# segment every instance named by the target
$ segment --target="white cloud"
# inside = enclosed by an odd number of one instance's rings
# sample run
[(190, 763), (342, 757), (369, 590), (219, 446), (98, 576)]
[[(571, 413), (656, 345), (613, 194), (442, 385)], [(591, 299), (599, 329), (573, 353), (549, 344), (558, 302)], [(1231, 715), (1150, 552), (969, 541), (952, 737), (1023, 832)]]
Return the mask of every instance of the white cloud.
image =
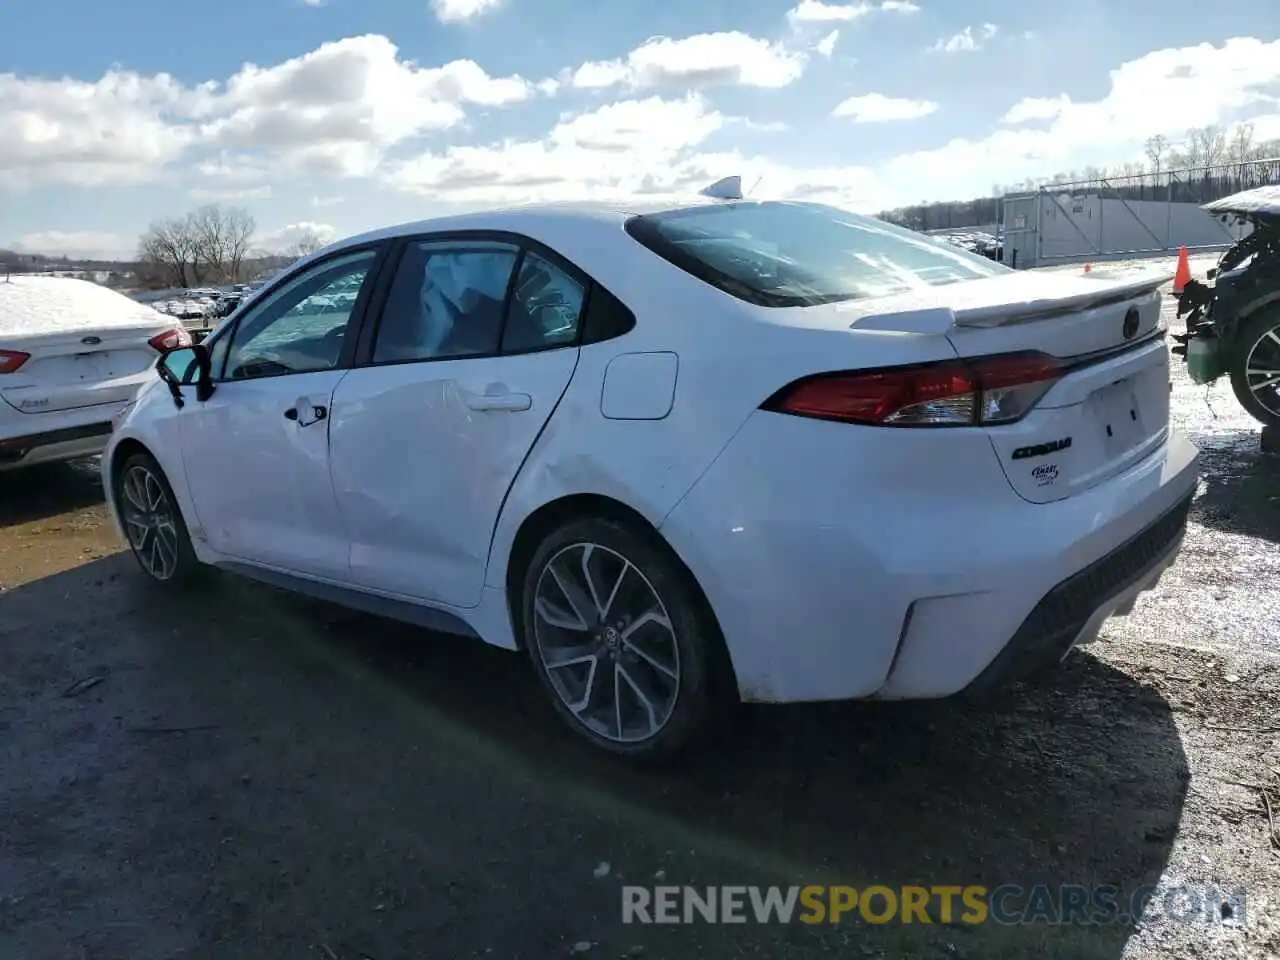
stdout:
[(496, 10), (503, 0), (430, 0), (430, 6), (438, 20), (443, 23), (455, 23), (471, 20)]
[(890, 97), (877, 93), (850, 97), (837, 105), (832, 112), (832, 116), (848, 118), (857, 123), (869, 123), (918, 119), (930, 115), (938, 110), (938, 104), (932, 101)]
[(861, 18), (877, 10), (885, 12), (909, 14), (919, 12), (920, 7), (911, 0), (882, 0), (878, 3), (861, 0), (845, 3), (828, 3), (821, 0), (801, 0), (797, 5), (788, 11), (787, 18), (792, 24), (847, 22)]
[(311, 205), (318, 208), (336, 206), (345, 202), (345, 198), (340, 196), (334, 196), (328, 197), (317, 195), (313, 195), (310, 201)]
[(325, 4), (326, 0), (299, 0), (303, 5), (311, 7), (319, 7)]
[(788, 11), (787, 18), (793, 23), (816, 23), (847, 22), (864, 16), (872, 12), (873, 6), (866, 2), (855, 2), (843, 4), (831, 4), (816, 0), (802, 0), (797, 6)]
[(1158, 133), (1180, 141), (1188, 129), (1255, 117), (1255, 137), (1265, 139), (1264, 130), (1280, 130), (1280, 105), (1273, 93), (1280, 80), (1280, 40), (1266, 42), (1253, 38), (1235, 38), (1217, 46), (1210, 44), (1159, 50), (1125, 63), (1110, 73), (1110, 90), (1100, 101), (1076, 102), (1064, 95), (1057, 98), (1036, 98), (1013, 105), (1004, 119), (1046, 118), (1052, 108), (1052, 121), (1042, 127), (1005, 128), (979, 139), (957, 139), (938, 149), (919, 151), (895, 159), (886, 167), (893, 179), (903, 182), (956, 179), (956, 171), (974, 171), (975, 182), (966, 188), (987, 189), (990, 184), (1050, 175), (1083, 165), (1107, 166), (1141, 158), (1143, 140)]
[(1071, 100), (1065, 93), (1057, 97), (1049, 98), (1025, 98), (1019, 101), (1004, 114), (1000, 121), (1005, 124), (1016, 125), (1032, 121), (1051, 120), (1058, 116), (1071, 105)]
[(197, 187), (188, 190), (188, 196), (192, 199), (202, 203), (232, 203), (239, 204), (251, 201), (268, 199), (273, 196), (273, 189), (268, 183), (253, 187), (227, 187), (219, 188)]
[(960, 32), (948, 38), (939, 39), (931, 49), (938, 52), (948, 53), (969, 52), (981, 49), (984, 44), (998, 33), (998, 26), (991, 23), (985, 23), (979, 27), (967, 26)]
[[(835, 202), (857, 209), (875, 210), (921, 200), (982, 195), (994, 182), (1018, 180), (1091, 163), (1102, 165), (1138, 158), (1144, 138), (1157, 131), (1178, 139), (1188, 127), (1230, 121), (1244, 110), (1263, 115), (1257, 130), (1280, 129), (1280, 111), (1268, 101), (1269, 92), (1280, 80), (1280, 41), (1235, 40), (1216, 48), (1210, 45), (1156, 52), (1125, 64), (1112, 73), (1112, 90), (1098, 103), (1077, 103), (1065, 98), (1038, 98), (1013, 106), (1005, 118), (1010, 122), (1039, 118), (1044, 129), (1004, 126), (985, 137), (955, 140), (940, 147), (904, 154), (872, 169), (862, 166), (787, 166), (764, 157), (745, 156), (732, 150), (708, 152), (706, 137), (753, 121), (722, 117), (702, 98), (633, 100), (562, 120), (545, 138), (446, 149), (425, 154), (389, 170), (392, 183), (434, 201), (475, 205), (533, 200), (679, 193), (695, 190), (723, 176), (740, 173), (747, 184), (762, 176), (760, 195), (804, 197)], [(924, 115), (932, 104), (866, 94), (840, 106), (841, 115), (865, 122)]]
[(371, 174), (390, 146), (419, 134), (457, 126), (465, 118), (465, 105), (500, 106), (521, 101), (532, 95), (532, 86), (520, 76), (491, 77), (474, 61), (460, 60), (432, 69), (399, 59), (397, 47), (384, 36), (368, 35), (325, 44), (313, 52), (269, 68), (246, 65), (226, 83), (225, 88), (210, 95), (203, 111), (214, 116), (201, 127), (203, 138), (229, 150), (264, 150), (288, 156), (296, 167), (323, 174), (355, 176)]
[(298, 243), (301, 239), (315, 237), (325, 245), (338, 238), (338, 230), (331, 224), (308, 221), (293, 223), (269, 232), (263, 235), (255, 241), (255, 246), (263, 250), (272, 252), (286, 250)]
[(784, 122), (776, 121), (757, 121), (744, 117), (730, 118), (730, 122), (739, 124), (746, 129), (757, 132), (768, 133), (784, 132), (790, 129), (789, 125)]
[(535, 87), (520, 76), (494, 77), (470, 59), (426, 69), (399, 57), (397, 47), (384, 36), (366, 35), (324, 44), (312, 52), (272, 66), (245, 65), (225, 82), (186, 87), (164, 73), (149, 77), (126, 71), (111, 71), (95, 82), (0, 76), (0, 186), (28, 186), (43, 182), (68, 182), (86, 185), (147, 182), (189, 150), (214, 151), (218, 158), (206, 174), (225, 177), (236, 168), (243, 178), (287, 171), (352, 176), (371, 174), (389, 148), (412, 137), (461, 125), (469, 108), (499, 108), (532, 97)]
[(677, 100), (654, 97), (617, 102), (583, 113), (563, 116), (544, 140), (510, 141), (488, 146), (453, 146), (439, 152), (429, 152), (391, 168), (390, 179), (396, 186), (432, 197), (466, 203), (507, 203), (533, 199), (560, 199), (586, 195), (615, 196), (648, 189), (647, 185), (678, 179), (679, 173), (671, 168), (673, 161), (723, 127), (728, 120), (695, 93)]
[(148, 77), (125, 71), (110, 71), (94, 83), (69, 79), (53, 80), (21, 78), (11, 73), (0, 74), (0, 185), (26, 186), (41, 182), (69, 181), (89, 185), (145, 182), (154, 178), (159, 170), (177, 158), (193, 139), (193, 131), (171, 124), (169, 117), (183, 99), (184, 89), (166, 73)]
[(835, 46), (839, 38), (839, 30), (836, 29), (825, 35), (815, 46), (815, 50), (822, 56), (829, 57), (833, 54)]
[(0, 247), (8, 247), (17, 252), (76, 258), (110, 260), (129, 256), (133, 241), (129, 238), (115, 233), (107, 232), (50, 230), (25, 234), (9, 244), (0, 243)]
[(800, 77), (805, 67), (805, 57), (778, 44), (765, 41), (737, 31), (694, 35), (680, 39), (657, 37), (650, 39), (621, 59), (586, 62), (567, 76), (568, 83), (577, 88), (601, 88), (624, 84), (634, 89), (665, 86), (702, 87), (735, 85), (764, 88), (785, 87)]
[[(309, 180), (312, 171), (357, 177), (369, 174), (442, 205), (669, 193), (694, 190), (730, 173), (761, 181), (761, 195), (809, 197), (874, 210), (920, 200), (985, 192), (993, 182), (1009, 182), (1089, 165), (1108, 165), (1141, 157), (1143, 139), (1157, 132), (1179, 141), (1188, 128), (1255, 117), (1258, 140), (1280, 134), (1280, 43), (1246, 39), (1154, 52), (1113, 70), (1108, 94), (1094, 103), (1042, 96), (1011, 104), (1000, 125), (966, 138), (899, 156), (870, 169), (864, 166), (788, 166), (771, 158), (740, 153), (750, 142), (769, 150), (776, 142), (755, 133), (777, 128), (762, 110), (756, 118), (726, 116), (688, 84), (735, 83), (767, 87), (804, 68), (803, 56), (790, 51), (769, 70), (746, 54), (772, 46), (742, 34), (714, 34), (682, 41), (657, 39), (614, 64), (625, 95), (596, 109), (562, 115), (542, 134), (477, 141), (467, 132), (468, 113), (536, 97), (535, 86), (518, 77), (492, 77), (470, 60), (429, 68), (405, 61), (385, 37), (352, 38), (275, 66), (246, 66), (228, 80), (188, 88), (167, 77), (112, 71), (96, 82), (0, 77), (0, 188), (58, 182), (102, 184), (169, 181), (202, 197), (297, 196), (296, 221), (324, 215), (311, 195), (343, 194), (354, 212), (366, 186)], [(844, 123), (924, 116), (925, 103), (865, 93), (840, 105), (832, 130), (837, 139)], [(739, 45), (689, 52), (682, 43), (729, 36)], [(814, 107), (794, 115), (795, 126), (812, 122)], [(449, 131), (424, 151), (422, 134)], [(666, 83), (686, 85), (677, 93), (651, 89)]]

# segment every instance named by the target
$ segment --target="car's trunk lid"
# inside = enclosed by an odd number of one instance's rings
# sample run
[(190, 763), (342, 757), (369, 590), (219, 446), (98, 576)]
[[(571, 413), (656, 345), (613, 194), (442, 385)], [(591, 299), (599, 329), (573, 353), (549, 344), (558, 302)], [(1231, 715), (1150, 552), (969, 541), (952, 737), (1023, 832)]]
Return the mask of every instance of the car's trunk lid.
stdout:
[(1169, 361), (1160, 321), (1160, 287), (1169, 277), (1161, 272), (1126, 277), (1078, 273), (1027, 273), (935, 287), (902, 295), (839, 305), (853, 329), (945, 335), (961, 358), (1033, 351), (1046, 354), (1061, 362), (1064, 373), (1020, 422), (985, 428), (1012, 488), (1022, 497), (1038, 504), (1064, 499), (1114, 477), (1158, 448), (1167, 439), (1169, 411)]
[(128, 400), (148, 375), (158, 355), (147, 341), (175, 324), (156, 311), (121, 294), (89, 282), (63, 277), (14, 277), (0, 282), (0, 349), (30, 354), (17, 370), (0, 376), (0, 400), (21, 413), (39, 414)]
[(150, 375), (158, 354), (146, 341), (167, 329), (169, 325), (152, 323), (131, 327), (84, 328), (73, 333), (49, 333), (25, 337), (6, 337), (0, 342), (4, 349), (25, 352), (30, 356), (16, 372), (0, 377), (0, 399), (19, 412), (30, 414), (55, 412), (128, 400)]

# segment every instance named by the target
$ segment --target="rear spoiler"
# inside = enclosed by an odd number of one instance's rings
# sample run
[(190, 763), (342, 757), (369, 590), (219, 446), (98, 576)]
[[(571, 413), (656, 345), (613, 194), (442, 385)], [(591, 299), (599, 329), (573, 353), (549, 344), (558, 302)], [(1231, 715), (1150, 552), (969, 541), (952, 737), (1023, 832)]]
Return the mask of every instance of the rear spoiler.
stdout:
[(1002, 304), (953, 311), (955, 327), (989, 328), (1044, 320), (1137, 299), (1153, 292), (1173, 278), (1173, 274), (1160, 273), (1126, 281), (1108, 279), (1100, 289), (1041, 301), (1031, 301), (1015, 304)]

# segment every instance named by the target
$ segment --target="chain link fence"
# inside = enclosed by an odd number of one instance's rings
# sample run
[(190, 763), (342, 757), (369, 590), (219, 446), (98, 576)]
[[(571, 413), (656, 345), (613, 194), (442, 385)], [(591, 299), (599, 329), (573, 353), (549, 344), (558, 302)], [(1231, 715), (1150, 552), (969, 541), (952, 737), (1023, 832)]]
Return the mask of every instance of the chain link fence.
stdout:
[(1280, 183), (1280, 158), (1218, 164), (1199, 168), (1109, 176), (1074, 182), (1045, 185), (1033, 192), (1002, 197), (1001, 214), (1007, 263), (1023, 267), (1094, 260), (1114, 260), (1175, 253), (1184, 244), (1191, 251), (1219, 250), (1237, 241), (1248, 229), (1213, 217), (1201, 209), (1201, 205), (1244, 190)]

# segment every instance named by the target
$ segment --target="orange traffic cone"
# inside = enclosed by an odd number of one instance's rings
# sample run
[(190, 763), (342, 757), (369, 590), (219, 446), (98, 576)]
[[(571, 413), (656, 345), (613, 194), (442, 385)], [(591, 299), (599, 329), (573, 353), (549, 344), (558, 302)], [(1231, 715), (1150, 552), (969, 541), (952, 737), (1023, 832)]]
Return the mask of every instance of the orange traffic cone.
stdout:
[(1179, 250), (1178, 258), (1173, 285), (1173, 293), (1180, 295), (1191, 278), (1187, 246), (1182, 245)]

